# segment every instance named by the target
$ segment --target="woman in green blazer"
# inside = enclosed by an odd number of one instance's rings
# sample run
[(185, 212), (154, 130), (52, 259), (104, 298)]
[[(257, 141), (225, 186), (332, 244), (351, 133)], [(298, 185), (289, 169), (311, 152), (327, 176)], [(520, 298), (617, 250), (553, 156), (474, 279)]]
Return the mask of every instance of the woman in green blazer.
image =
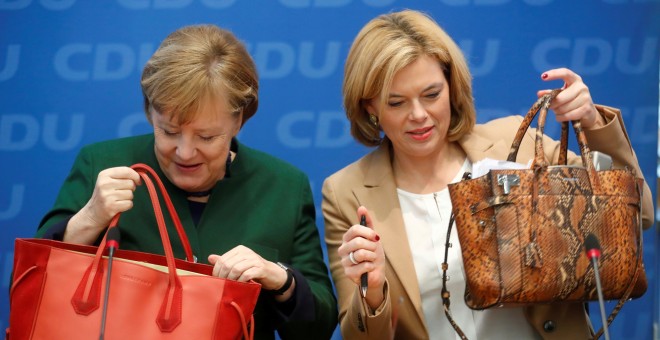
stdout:
[[(141, 81), (146, 115), (155, 131), (151, 134), (98, 143), (82, 148), (61, 189), (54, 206), (41, 221), (37, 236), (84, 244), (96, 244), (114, 215), (122, 213), (119, 223), (123, 249), (164, 254), (149, 196), (138, 175), (129, 165), (142, 162), (154, 168), (163, 181), (183, 224), (196, 259), (214, 264), (213, 275), (241, 281), (253, 280), (263, 285), (255, 313), (255, 339), (272, 339), (276, 330), (283, 339), (330, 338), (337, 323), (336, 301), (323, 258), (319, 236), (315, 221), (315, 208), (307, 176), (290, 164), (239, 143), (236, 136), (245, 122), (256, 113), (258, 102), (258, 83), (255, 65), (243, 45), (229, 32), (212, 25), (182, 27), (167, 37), (145, 66)], [(177, 237), (171, 236), (176, 257), (184, 258), (183, 249)], [(176, 235), (174, 227), (166, 217), (171, 235)]]

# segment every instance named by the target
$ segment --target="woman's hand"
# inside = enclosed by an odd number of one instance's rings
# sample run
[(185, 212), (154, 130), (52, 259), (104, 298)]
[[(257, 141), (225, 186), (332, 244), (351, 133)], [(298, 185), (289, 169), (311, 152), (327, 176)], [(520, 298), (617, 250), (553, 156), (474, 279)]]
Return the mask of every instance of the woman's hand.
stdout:
[[(591, 129), (596, 128), (605, 124), (603, 119), (594, 106), (588, 87), (582, 81), (580, 76), (569, 69), (565, 68), (560, 68), (545, 71), (541, 77), (544, 81), (560, 80), (564, 81), (563, 91), (561, 91), (551, 103), (550, 107), (555, 113), (556, 118), (558, 122), (576, 120), (580, 120), (582, 127), (586, 129)], [(552, 90), (539, 90), (536, 96), (540, 97), (550, 92)]]
[[(209, 255), (208, 260), (210, 264), (214, 266), (212, 275), (222, 278), (245, 282), (253, 280), (261, 284), (263, 289), (268, 290), (277, 290), (284, 286), (287, 278), (287, 271), (275, 263), (266, 260), (249, 248), (239, 245), (220, 256), (215, 254)], [(288, 290), (283, 295), (275, 296), (276, 301), (287, 301), (291, 296), (295, 288), (295, 278)]]
[(360, 278), (363, 273), (368, 272), (368, 287), (366, 300), (370, 307), (375, 310), (380, 306), (384, 299), (383, 292), (383, 288), (385, 281), (385, 257), (382, 245), (379, 241), (379, 237), (376, 232), (372, 229), (372, 221), (367, 209), (362, 206), (357, 209), (358, 220), (363, 214), (366, 218), (367, 227), (357, 224), (350, 227), (343, 236), (342, 240), (342, 244), (338, 249), (345, 275), (358, 285), (360, 285)]
[(99, 172), (92, 196), (85, 206), (76, 214), (72, 217), (67, 226), (64, 236), (64, 241), (69, 242), (87, 244), (93, 243), (97, 238), (101, 231), (105, 229), (109, 224), (112, 218), (119, 213), (127, 211), (133, 207), (133, 202), (134, 192), (137, 186), (141, 184), (140, 176), (137, 172), (129, 167), (114, 167)]

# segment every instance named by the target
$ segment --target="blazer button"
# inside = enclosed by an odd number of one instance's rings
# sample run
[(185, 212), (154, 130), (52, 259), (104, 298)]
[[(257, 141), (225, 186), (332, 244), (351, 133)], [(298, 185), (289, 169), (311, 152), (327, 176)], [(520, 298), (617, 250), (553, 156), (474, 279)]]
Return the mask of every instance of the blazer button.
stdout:
[(549, 333), (553, 332), (556, 328), (554, 321), (550, 320), (548, 320), (544, 322), (543, 327), (545, 332)]

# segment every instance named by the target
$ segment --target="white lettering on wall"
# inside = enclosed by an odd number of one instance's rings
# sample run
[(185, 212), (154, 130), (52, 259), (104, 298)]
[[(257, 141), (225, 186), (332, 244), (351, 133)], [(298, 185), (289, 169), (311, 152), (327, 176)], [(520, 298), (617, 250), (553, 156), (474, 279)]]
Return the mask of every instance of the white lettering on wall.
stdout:
[(484, 50), (482, 56), (477, 56), (474, 40), (463, 40), (458, 43), (461, 49), (465, 55), (469, 65), (471, 73), (474, 77), (488, 75), (495, 69), (498, 59), (500, 48), (500, 40), (494, 39), (488, 39), (485, 44)]
[(15, 217), (19, 214), (22, 209), (24, 199), (25, 189), (25, 184), (12, 184), (9, 196), (9, 205), (0, 211), (0, 220), (7, 220), (11, 219)]
[(74, 81), (99, 80), (104, 81), (121, 80), (127, 78), (135, 71), (140, 72), (142, 67), (150, 57), (154, 50), (153, 44), (141, 44), (136, 50), (131, 45), (116, 43), (109, 43), (89, 44), (73, 43), (62, 46), (56, 53), (54, 57), (54, 67), (57, 74), (65, 80)]
[[(506, 5), (512, 2), (512, 0), (440, 0), (443, 4), (451, 6), (499, 6)], [(548, 5), (555, 0), (524, 0), (523, 3), (534, 6), (541, 6)]]
[(341, 62), (341, 43), (336, 41), (331, 41), (323, 43), (307, 41), (301, 42), (299, 48), (297, 48), (288, 43), (273, 41), (271, 42), (260, 42), (253, 44), (247, 44), (248, 49), (253, 57), (257, 66), (261, 79), (278, 79), (286, 77), (292, 74), (296, 69), (305, 77), (315, 79), (327, 77), (331, 75), (339, 69)]
[(296, 111), (283, 115), (277, 124), (276, 131), (279, 141), (286, 146), (295, 149), (316, 147), (314, 148), (336, 148), (343, 147), (351, 143), (352, 139), (350, 134), (349, 123), (342, 112), (336, 111), (322, 111), (317, 114), (311, 111)]
[(553, 56), (555, 60), (570, 60), (568, 67), (578, 72), (582, 75), (595, 75), (604, 73), (613, 68), (624, 74), (640, 74), (647, 71), (653, 67), (653, 61), (658, 59), (658, 37), (647, 37), (642, 44), (632, 43), (630, 38), (618, 39), (615, 43), (599, 38), (578, 38), (574, 40), (567, 38), (556, 38), (543, 40), (533, 49), (531, 57), (534, 67), (540, 72), (550, 69), (565, 66), (563, 62), (553, 62)]
[[(38, 3), (46, 9), (55, 11), (67, 9), (71, 7), (75, 4), (76, 0), (39, 0)], [(34, 0), (0, 0), (0, 10), (19, 10), (27, 8)]]
[(74, 114), (70, 116), (70, 119), (68, 127), (64, 122), (60, 122), (60, 115), (56, 114), (45, 114), (42, 125), (33, 115), (23, 114), (4, 114), (0, 116), (0, 150), (7, 151), (22, 151), (27, 150), (35, 146), (39, 142), (40, 131), (44, 144), (48, 149), (58, 151), (70, 150), (76, 147), (81, 141), (84, 128), (84, 114)]
[(18, 69), (20, 57), (20, 52), (21, 46), (13, 44), (7, 46), (7, 50), (4, 64), (0, 70), (0, 81), (5, 81), (12, 78), (16, 73)]
[(131, 114), (121, 119), (118, 125), (118, 137), (125, 137), (152, 132), (153, 131), (148, 121), (144, 112), (137, 113)]
[[(133, 10), (145, 10), (149, 9), (164, 10), (170, 10), (188, 8), (193, 2), (193, 0), (117, 0), (118, 4), (126, 9)], [(199, 2), (207, 8), (216, 9), (224, 9), (233, 5), (237, 0), (202, 0)]]
[[(280, 3), (285, 6), (291, 8), (308, 8), (312, 7), (321, 8), (330, 8), (345, 7), (351, 4), (354, 0), (280, 0)], [(369, 6), (374, 7), (382, 7), (390, 5), (396, 1), (394, 0), (362, 0), (363, 3)]]

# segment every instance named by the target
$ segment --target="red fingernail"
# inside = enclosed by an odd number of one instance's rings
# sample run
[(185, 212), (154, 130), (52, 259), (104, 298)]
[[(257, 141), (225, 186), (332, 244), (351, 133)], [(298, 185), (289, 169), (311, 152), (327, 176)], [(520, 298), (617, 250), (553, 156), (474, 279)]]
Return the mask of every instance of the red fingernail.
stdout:
[(542, 75), (542, 79), (546, 79), (548, 76), (548, 74), (547, 73), (543, 73)]
[(380, 239), (379, 235), (376, 234), (376, 241), (379, 241)]

